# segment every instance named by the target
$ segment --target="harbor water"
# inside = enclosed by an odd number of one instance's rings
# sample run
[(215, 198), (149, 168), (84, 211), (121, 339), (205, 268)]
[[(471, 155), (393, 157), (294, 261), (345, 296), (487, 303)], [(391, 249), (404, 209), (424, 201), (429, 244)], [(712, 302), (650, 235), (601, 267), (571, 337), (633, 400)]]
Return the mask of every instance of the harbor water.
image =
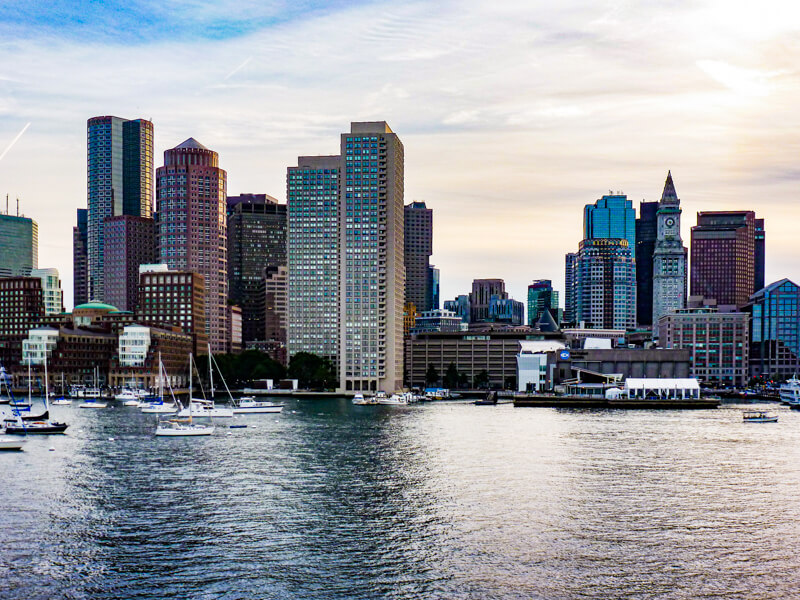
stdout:
[(741, 405), (698, 411), (599, 410), (479, 406), (458, 402), (399, 407), (355, 406), (344, 400), (287, 400), (283, 414), (218, 419), (213, 437), (154, 438), (155, 416), (120, 406), (87, 411), (74, 406), (51, 406), (52, 418), (70, 423), (66, 436), (29, 437), (23, 452), (0, 454), (0, 599), (248, 599), (253, 598), (390, 599), (571, 599), (781, 599), (798, 596), (800, 581), (800, 412), (770, 405), (781, 418), (775, 424), (743, 424)]

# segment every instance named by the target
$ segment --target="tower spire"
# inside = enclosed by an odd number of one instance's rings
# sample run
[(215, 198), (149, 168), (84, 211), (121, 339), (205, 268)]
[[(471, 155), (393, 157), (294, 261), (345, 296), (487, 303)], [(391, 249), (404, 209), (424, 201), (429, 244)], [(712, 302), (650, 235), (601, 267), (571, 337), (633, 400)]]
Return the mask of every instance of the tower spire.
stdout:
[(669, 204), (678, 204), (678, 199), (671, 174), (671, 170), (669, 170), (665, 183), (662, 195), (661, 202)]

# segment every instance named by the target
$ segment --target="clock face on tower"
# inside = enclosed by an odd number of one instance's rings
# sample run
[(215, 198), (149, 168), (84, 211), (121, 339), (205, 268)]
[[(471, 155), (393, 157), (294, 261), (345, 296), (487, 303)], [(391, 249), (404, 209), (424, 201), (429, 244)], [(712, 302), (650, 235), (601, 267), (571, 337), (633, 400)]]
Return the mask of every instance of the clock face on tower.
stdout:
[(665, 222), (665, 224), (668, 228), (672, 228), (675, 224), (675, 219), (671, 217), (668, 217)]

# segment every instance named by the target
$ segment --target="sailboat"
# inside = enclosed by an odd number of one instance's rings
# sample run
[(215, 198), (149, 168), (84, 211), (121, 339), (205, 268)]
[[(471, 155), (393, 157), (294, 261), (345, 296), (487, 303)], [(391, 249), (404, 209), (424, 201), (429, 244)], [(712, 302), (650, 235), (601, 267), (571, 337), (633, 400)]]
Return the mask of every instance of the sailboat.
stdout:
[(157, 397), (147, 402), (140, 403), (141, 412), (147, 414), (170, 413), (174, 413), (178, 411), (178, 407), (175, 401), (174, 395), (170, 385), (170, 393), (172, 397), (172, 402), (168, 403), (164, 403), (164, 390), (163, 383), (167, 379), (166, 370), (161, 359), (161, 355), (159, 351), (159, 392)]
[[(3, 366), (0, 366), (0, 404), (9, 404), (12, 398), (11, 389), (9, 382), (10, 377)], [(4, 395), (2, 391), (4, 385), (6, 388), (6, 395)]]
[(190, 352), (189, 359), (189, 398), (190, 408), (187, 419), (171, 418), (165, 421), (159, 420), (155, 433), (156, 436), (192, 436), (211, 435), (214, 430), (213, 422), (209, 425), (202, 424), (193, 422), (191, 409), (192, 399), (192, 356)]
[[(211, 367), (211, 362), (213, 359), (209, 345), (208, 349), (209, 355), (209, 371), (211, 391), (211, 401), (204, 398), (193, 398), (190, 392), (189, 401), (189, 407), (182, 409), (178, 414), (178, 416), (184, 417), (192, 413), (196, 416), (201, 416), (223, 418), (233, 418), (233, 410), (229, 408), (219, 407), (215, 406), (213, 399), (213, 392), (214, 388), (213, 379), (213, 371)], [(202, 390), (202, 382), (201, 384), (201, 392)]]
[(237, 400), (232, 395), (223, 376), (218, 364), (211, 353), (209, 345), (209, 359), (210, 375), (213, 389), (213, 372), (211, 371), (212, 365), (216, 367), (229, 398), (232, 407), (232, 412), (236, 414), (271, 413), (280, 413), (283, 409), (283, 404), (281, 404), (265, 401), (256, 401), (254, 397), (250, 396), (243, 396)]
[(99, 367), (95, 367), (94, 374), (94, 382), (95, 386), (93, 389), (85, 391), (84, 396), (89, 398), (87, 401), (79, 405), (79, 408), (107, 408), (107, 403), (97, 401), (96, 398), (100, 398), (100, 391), (98, 386), (99, 374)]
[[(19, 409), (15, 408), (11, 411), (15, 418), (5, 418), (5, 432), (8, 434), (20, 434), (24, 435), (33, 434), (61, 434), (65, 432), (68, 424), (49, 420), (49, 411), (48, 400), (49, 390), (48, 385), (47, 362), (45, 357), (44, 365), (45, 377), (45, 388), (44, 401), (45, 413), (36, 417), (22, 417)], [(29, 403), (30, 401), (30, 375), (29, 377)], [(27, 362), (30, 371), (30, 357)]]
[(53, 405), (71, 405), (73, 400), (66, 398), (65, 394), (64, 375), (62, 371), (61, 376), (61, 396), (52, 402)]

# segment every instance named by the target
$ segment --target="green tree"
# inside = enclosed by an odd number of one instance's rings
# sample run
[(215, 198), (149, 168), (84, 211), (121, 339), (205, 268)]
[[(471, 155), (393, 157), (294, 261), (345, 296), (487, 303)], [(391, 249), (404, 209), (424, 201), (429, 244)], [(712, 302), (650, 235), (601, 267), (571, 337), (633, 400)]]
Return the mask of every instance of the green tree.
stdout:
[(488, 388), (489, 384), (489, 375), (487, 370), (482, 370), (475, 376), (474, 383), (475, 388), (481, 389), (484, 388)]
[(332, 365), (328, 359), (306, 352), (301, 352), (294, 355), (290, 361), (288, 372), (289, 378), (298, 379), (300, 387), (312, 389), (329, 389), (335, 385), (335, 372)]
[(454, 363), (451, 362), (448, 366), (444, 378), (444, 386), (449, 389), (454, 389), (458, 387), (459, 383), (459, 373)]
[(426, 384), (434, 385), (438, 383), (439, 379), (439, 373), (434, 364), (429, 364), (426, 373), (425, 380)]

